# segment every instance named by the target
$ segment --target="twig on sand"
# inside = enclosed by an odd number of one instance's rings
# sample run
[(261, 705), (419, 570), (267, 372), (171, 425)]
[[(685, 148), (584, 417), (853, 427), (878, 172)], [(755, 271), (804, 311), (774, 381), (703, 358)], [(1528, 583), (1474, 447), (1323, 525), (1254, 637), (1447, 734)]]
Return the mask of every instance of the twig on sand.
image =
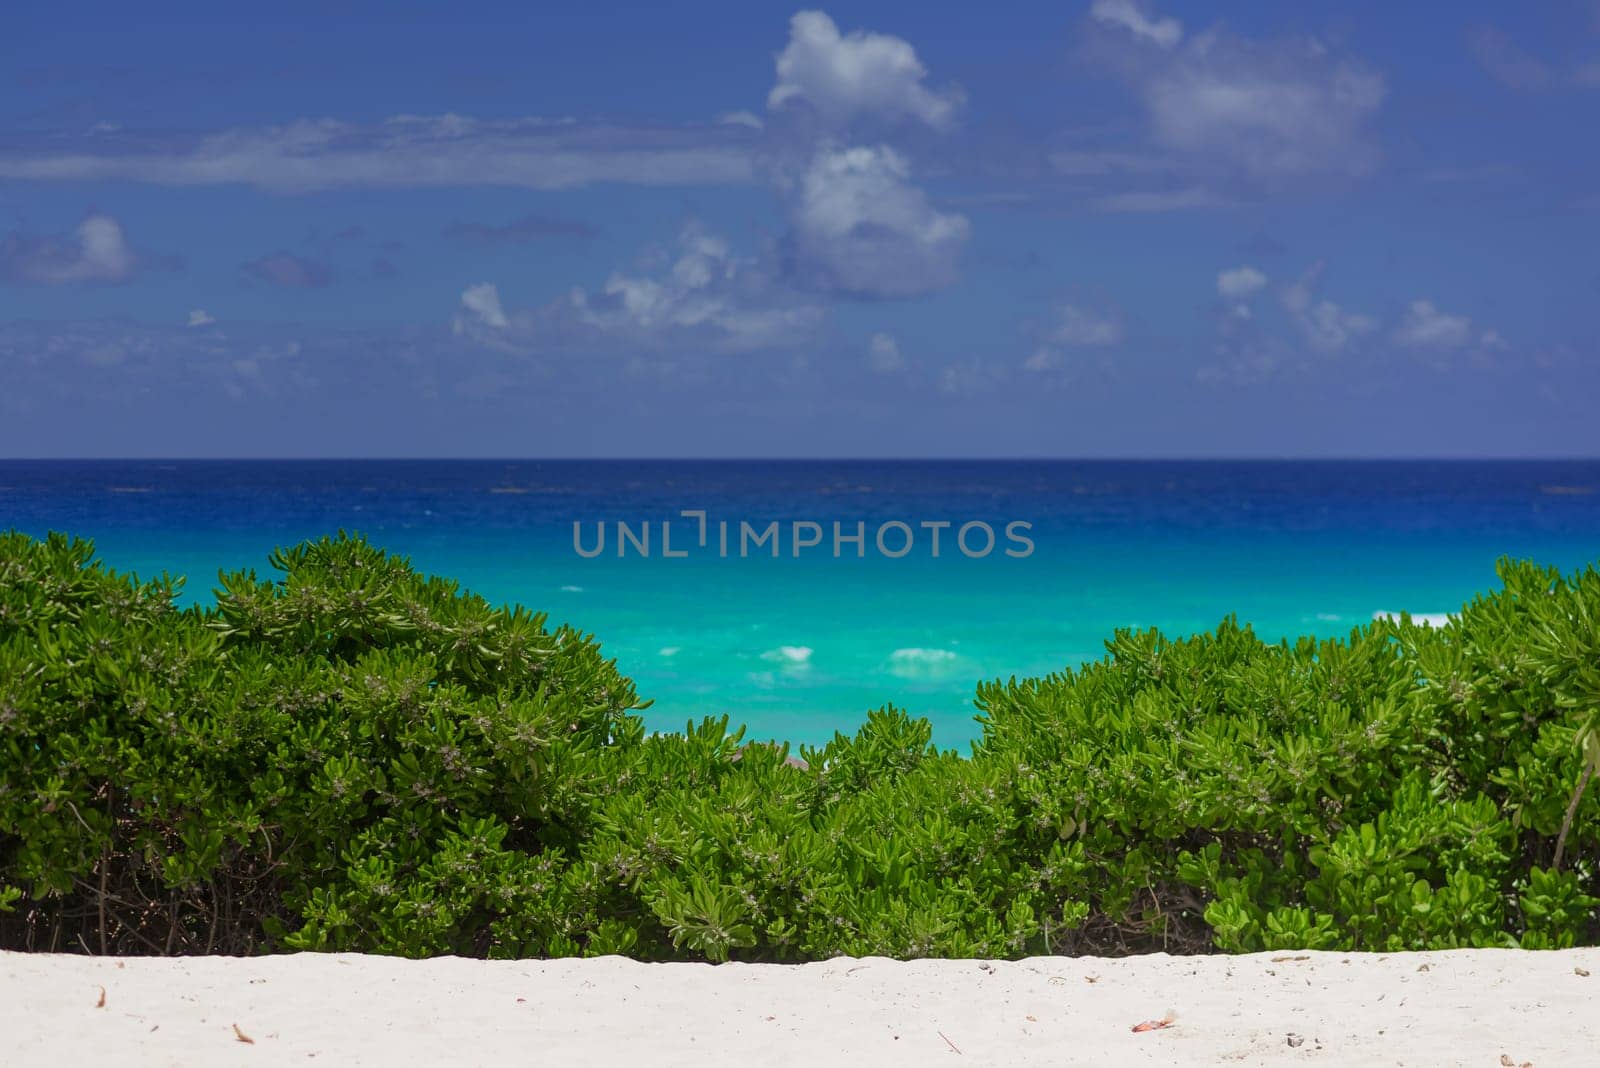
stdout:
[(1172, 1025), (1177, 1020), (1177, 1013), (1169, 1009), (1165, 1016), (1159, 1019), (1143, 1021), (1132, 1026), (1131, 1030), (1136, 1033), (1164, 1029)]
[(235, 1022), (232, 1026), (237, 1041), (246, 1044), (255, 1044), (255, 1040), (243, 1032)]
[(962, 1051), (941, 1031), (936, 1031), (955, 1054), (961, 1055)]
[(107, 996), (105, 986), (99, 986), (99, 996), (95, 1008), (103, 1008), (106, 1006)]

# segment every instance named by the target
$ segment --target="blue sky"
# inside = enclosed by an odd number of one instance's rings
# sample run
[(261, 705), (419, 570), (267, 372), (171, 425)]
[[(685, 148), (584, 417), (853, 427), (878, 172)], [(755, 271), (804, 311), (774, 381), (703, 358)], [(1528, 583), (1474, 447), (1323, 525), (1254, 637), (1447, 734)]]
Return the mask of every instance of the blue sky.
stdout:
[(820, 9), (752, 3), (618, 9), (597, 4), (280, 4), (253, 20), (215, 5), (44, 4), (6, 17), (0, 75), (0, 456), (1592, 456), (1600, 452), (1600, 136), (1600, 4), (1161, 3), (1086, 0), (998, 9), (879, 3)]

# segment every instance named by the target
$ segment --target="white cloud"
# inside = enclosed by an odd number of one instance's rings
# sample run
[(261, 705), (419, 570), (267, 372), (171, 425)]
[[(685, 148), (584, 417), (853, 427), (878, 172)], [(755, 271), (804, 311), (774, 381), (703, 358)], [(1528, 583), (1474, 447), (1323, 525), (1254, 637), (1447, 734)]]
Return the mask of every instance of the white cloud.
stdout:
[(1324, 353), (1336, 353), (1342, 351), (1355, 341), (1377, 329), (1378, 323), (1373, 317), (1347, 311), (1330, 299), (1317, 299), (1316, 292), (1326, 265), (1319, 261), (1300, 280), (1285, 287), (1282, 296), (1283, 305), (1305, 340), (1312, 348)]
[[(510, 324), (502, 306), (497, 286), (491, 283), (480, 283), (468, 287), (461, 295), (461, 305), (471, 317), (470, 321), (498, 330), (506, 329)], [(466, 323), (458, 317), (456, 329), (458, 333), (464, 331)]]
[(969, 236), (970, 224), (963, 215), (935, 210), (926, 192), (913, 182), (906, 155), (886, 143), (852, 145), (844, 139), (854, 119), (915, 120), (935, 129), (948, 127), (961, 100), (956, 90), (934, 91), (925, 86), (927, 73), (908, 41), (862, 30), (843, 35), (826, 13), (803, 10), (791, 20), (790, 41), (777, 58), (777, 79), (767, 102), (776, 115), (793, 107), (821, 121), (786, 123), (781, 135), (770, 139), (765, 169), (790, 225), (781, 247), (781, 271), (795, 286), (810, 291), (876, 299), (914, 296), (948, 286), (957, 280), (959, 255)]
[(761, 653), (761, 659), (766, 661), (779, 663), (791, 668), (803, 668), (808, 667), (814, 651), (811, 647), (801, 646), (779, 646), (778, 648)]
[(126, 241), (123, 229), (117, 220), (105, 214), (90, 214), (82, 220), (71, 235), (35, 237), (14, 233), (0, 240), (0, 280), (39, 285), (61, 285), (77, 283), (116, 283), (130, 278), (137, 264), (137, 257)]
[(1023, 363), (1023, 368), (1028, 371), (1037, 373), (1054, 370), (1060, 367), (1065, 361), (1064, 355), (1059, 349), (1046, 345), (1041, 345), (1035, 349)]
[[(1144, 99), (1154, 141), (1192, 166), (1261, 178), (1319, 173), (1361, 174), (1374, 168), (1378, 155), (1369, 129), (1385, 97), (1384, 79), (1362, 63), (1337, 55), (1319, 40), (1254, 40), (1220, 29), (1184, 38), (1175, 21), (1157, 18), (1127, 0), (1103, 0), (1091, 9), (1097, 20), (1123, 26), (1141, 39), (1119, 47), (1113, 41), (1101, 47)], [(1155, 50), (1140, 45), (1149, 40), (1163, 46)]]
[(824, 318), (824, 308), (785, 286), (756, 258), (737, 255), (726, 240), (693, 223), (683, 228), (673, 255), (655, 249), (640, 259), (647, 268), (614, 271), (596, 288), (577, 287), (541, 308), (505, 308), (495, 285), (484, 283), (467, 288), (452, 324), (454, 334), (486, 349), (520, 357), (580, 352), (626, 354), (625, 374), (674, 376), (678, 356), (693, 362), (709, 354), (734, 354), (795, 348), (812, 338)]
[[(289, 338), (280, 330), (246, 330), (237, 338), (224, 337), (221, 331), (192, 329), (186, 325), (148, 326), (123, 319), (38, 323), (0, 323), (0, 379), (34, 404), (61, 397), (70, 412), (83, 404), (132, 395), (178, 398), (177, 407), (218, 396), (233, 398), (315, 389), (314, 359), (308, 359), (298, 339)], [(382, 345), (373, 345), (371, 368), (379, 368)], [(0, 389), (0, 410), (6, 407), (9, 390)], [(74, 373), (79, 369), (93, 369), (93, 374)]]
[(1098, 311), (1074, 304), (1060, 304), (1056, 310), (1056, 321), (1047, 334), (1047, 340), (1052, 343), (1072, 347), (1103, 347), (1118, 344), (1122, 339), (1123, 333), (1120, 321), (1112, 314)]
[(1099, 197), (1089, 205), (1096, 210), (1104, 212), (1163, 212), (1227, 206), (1231, 203), (1227, 198), (1200, 187), (1192, 187), (1170, 190), (1139, 190), (1119, 192)]
[(82, 277), (105, 280), (119, 280), (126, 277), (132, 269), (134, 257), (125, 241), (122, 227), (115, 219), (104, 215), (91, 215), (80, 224), (77, 231), (82, 248), (82, 254), (72, 271)]
[(1301, 56), (1241, 61), (1208, 48), (1195, 51), (1186, 61), (1151, 84), (1147, 98), (1157, 138), (1171, 148), (1192, 153), (1218, 153), (1257, 176), (1325, 171), (1363, 172), (1373, 165), (1373, 153), (1366, 143), (1366, 123), (1377, 111), (1385, 92), (1380, 76), (1344, 63), (1320, 70), (1297, 61), (1317, 56), (1313, 51)]
[(801, 284), (813, 289), (873, 297), (911, 296), (947, 286), (956, 280), (959, 254), (969, 235), (970, 225), (963, 215), (939, 212), (931, 206), (924, 191), (911, 183), (909, 167), (904, 158), (888, 146), (843, 148), (822, 146), (787, 192), (791, 225), (789, 266)]
[(214, 324), (217, 320), (204, 310), (200, 309), (190, 310), (186, 324), (190, 327), (200, 327)]
[(862, 115), (888, 119), (916, 119), (936, 129), (950, 124), (962, 99), (958, 90), (933, 91), (924, 84), (927, 73), (910, 44), (899, 37), (857, 30), (842, 36), (831, 17), (820, 11), (801, 11), (792, 17), (789, 43), (777, 57), (777, 82), (768, 95), (768, 108), (775, 110), (803, 101), (830, 125), (843, 125)]
[(1251, 266), (1247, 265), (1219, 272), (1216, 282), (1218, 294), (1228, 300), (1246, 300), (1264, 288), (1268, 280), (1266, 275)]
[(822, 309), (775, 285), (770, 275), (755, 260), (735, 255), (726, 241), (693, 225), (680, 235), (678, 256), (659, 277), (613, 273), (597, 293), (576, 288), (553, 312), (563, 326), (575, 326), (595, 340), (623, 341), (642, 348), (682, 345), (727, 352), (743, 352), (791, 346), (809, 337), (822, 319)]
[[(1326, 355), (1360, 350), (1361, 343), (1382, 333), (1393, 345), (1435, 355), (1466, 350), (1482, 366), (1494, 366), (1493, 354), (1510, 350), (1507, 342), (1496, 330), (1475, 330), (1469, 317), (1447, 314), (1425, 299), (1412, 300), (1398, 319), (1382, 322), (1376, 317), (1352, 311), (1318, 294), (1326, 264), (1319, 260), (1297, 280), (1281, 288), (1280, 295), (1286, 317), (1299, 336), (1298, 346)], [(1287, 340), (1263, 329), (1254, 316), (1254, 307), (1245, 303), (1264, 289), (1269, 279), (1254, 268), (1243, 267), (1218, 274), (1217, 291), (1227, 304), (1229, 314), (1217, 320), (1221, 334), (1216, 350), (1222, 364), (1201, 369), (1202, 379), (1260, 380), (1288, 367), (1311, 367)], [(1436, 361), (1441, 369), (1447, 362)]]
[(1147, 13), (1144, 5), (1133, 0), (1094, 0), (1091, 9), (1091, 16), (1101, 23), (1122, 28), (1141, 38), (1166, 49), (1174, 48), (1181, 40), (1183, 35), (1182, 23), (1172, 17), (1154, 17)]
[[(1024, 371), (1034, 374), (1049, 372), (1071, 372), (1082, 369), (1081, 361), (1068, 356), (1068, 349), (1104, 349), (1120, 344), (1124, 336), (1122, 324), (1116, 312), (1092, 308), (1078, 303), (1063, 302), (1056, 305), (1051, 319), (1042, 330), (1033, 329), (1040, 342), (1021, 365)], [(1057, 383), (1063, 383), (1068, 379), (1060, 378)]]
[(1528, 53), (1502, 32), (1491, 27), (1479, 27), (1469, 38), (1470, 48), (1480, 64), (1491, 77), (1504, 86), (1515, 89), (1542, 89), (1551, 87), (1558, 80), (1555, 71), (1547, 64)]
[(971, 359), (943, 368), (936, 377), (935, 382), (938, 392), (948, 396), (963, 396), (991, 392), (1004, 383), (1008, 376), (1005, 368), (981, 360)]
[(1410, 348), (1453, 349), (1467, 344), (1472, 338), (1471, 320), (1467, 317), (1447, 314), (1439, 310), (1430, 300), (1420, 299), (1412, 301), (1394, 332), (1394, 340), (1399, 344)]
[(754, 181), (753, 149), (761, 134), (747, 123), (731, 122), (649, 126), (545, 118), (482, 119), (446, 114), (434, 116), (398, 115), (374, 124), (305, 119), (278, 126), (238, 128), (187, 138), (98, 134), (64, 145), (55, 139), (40, 147), (0, 149), (0, 178), (31, 180), (129, 180), (172, 186), (242, 184), (275, 191), (302, 192), (338, 188), (426, 188), (495, 186), (531, 189), (566, 189), (601, 182), (654, 186), (739, 184)]
[(873, 370), (882, 373), (890, 373), (905, 369), (906, 361), (895, 338), (890, 334), (883, 332), (877, 332), (870, 337), (868, 347), (868, 361)]
[(1217, 362), (1197, 367), (1195, 375), (1197, 381), (1208, 383), (1230, 382), (1240, 384), (1265, 381), (1277, 375), (1294, 362), (1294, 351), (1276, 336), (1259, 330), (1252, 319), (1229, 316), (1221, 321), (1221, 334), (1212, 349)]
[(750, 111), (743, 109), (719, 114), (715, 120), (720, 124), (742, 126), (757, 130), (763, 130), (765, 124), (761, 118)]

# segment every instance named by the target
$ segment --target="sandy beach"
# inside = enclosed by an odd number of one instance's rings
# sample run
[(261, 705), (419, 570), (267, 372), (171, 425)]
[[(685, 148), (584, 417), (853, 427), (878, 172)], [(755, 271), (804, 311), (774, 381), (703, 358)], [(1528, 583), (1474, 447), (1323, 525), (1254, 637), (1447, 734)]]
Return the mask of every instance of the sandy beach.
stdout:
[[(802, 965), (643, 964), (619, 958), (513, 962), (301, 954), (256, 958), (112, 958), (0, 953), (0, 993), (8, 1064), (114, 1063), (124, 1065), (408, 1064), (851, 1065), (990, 1065), (1259, 1064), (1551, 1066), (1591, 1063), (1600, 1028), (1600, 948), (1546, 953), (1482, 950), (1403, 954), (1283, 953), (1228, 957), (1036, 958), (1014, 962), (849, 959)], [(1138, 1023), (1165, 1020), (1168, 1026), (1134, 1030)]]

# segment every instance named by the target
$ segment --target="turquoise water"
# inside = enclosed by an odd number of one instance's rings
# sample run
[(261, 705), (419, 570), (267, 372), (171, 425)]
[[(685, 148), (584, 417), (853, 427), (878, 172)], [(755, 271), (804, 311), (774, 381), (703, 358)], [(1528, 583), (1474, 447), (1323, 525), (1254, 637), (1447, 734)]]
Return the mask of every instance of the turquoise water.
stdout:
[[(730, 463), (334, 462), (316, 463), (0, 462), (0, 528), (61, 529), (95, 539), (102, 558), (118, 569), (190, 575), (187, 598), (208, 600), (218, 568), (266, 567), (271, 547), (343, 528), (360, 531), (427, 571), (449, 575), (497, 602), (520, 602), (594, 634), (654, 705), (644, 713), (652, 729), (681, 729), (687, 720), (726, 713), (757, 736), (816, 743), (859, 724), (866, 711), (889, 701), (932, 721), (939, 744), (961, 746), (978, 735), (972, 693), (977, 680), (1049, 673), (1099, 657), (1114, 628), (1155, 626), (1174, 636), (1210, 628), (1231, 612), (1268, 638), (1342, 634), (1381, 611), (1443, 614), (1492, 584), (1498, 555), (1530, 556), (1569, 570), (1600, 558), (1600, 463)], [(715, 533), (700, 550), (694, 521), (678, 514), (694, 507), (733, 523), (816, 521), (825, 541), (795, 558), (785, 525), (781, 557), (717, 555)], [(594, 560), (574, 552), (573, 522), (592, 545), (597, 523), (655, 524), (651, 556), (616, 556), (615, 536)], [(999, 538), (990, 555), (969, 559), (949, 544), (955, 526), (988, 522)], [(896, 517), (912, 527), (914, 550), (899, 560), (879, 554), (871, 533)], [(865, 558), (832, 557), (831, 523), (866, 527)], [(1005, 523), (1030, 523), (1031, 556), (1005, 557)], [(952, 522), (936, 559), (919, 523)], [(686, 558), (661, 557), (658, 525), (665, 520)]]

